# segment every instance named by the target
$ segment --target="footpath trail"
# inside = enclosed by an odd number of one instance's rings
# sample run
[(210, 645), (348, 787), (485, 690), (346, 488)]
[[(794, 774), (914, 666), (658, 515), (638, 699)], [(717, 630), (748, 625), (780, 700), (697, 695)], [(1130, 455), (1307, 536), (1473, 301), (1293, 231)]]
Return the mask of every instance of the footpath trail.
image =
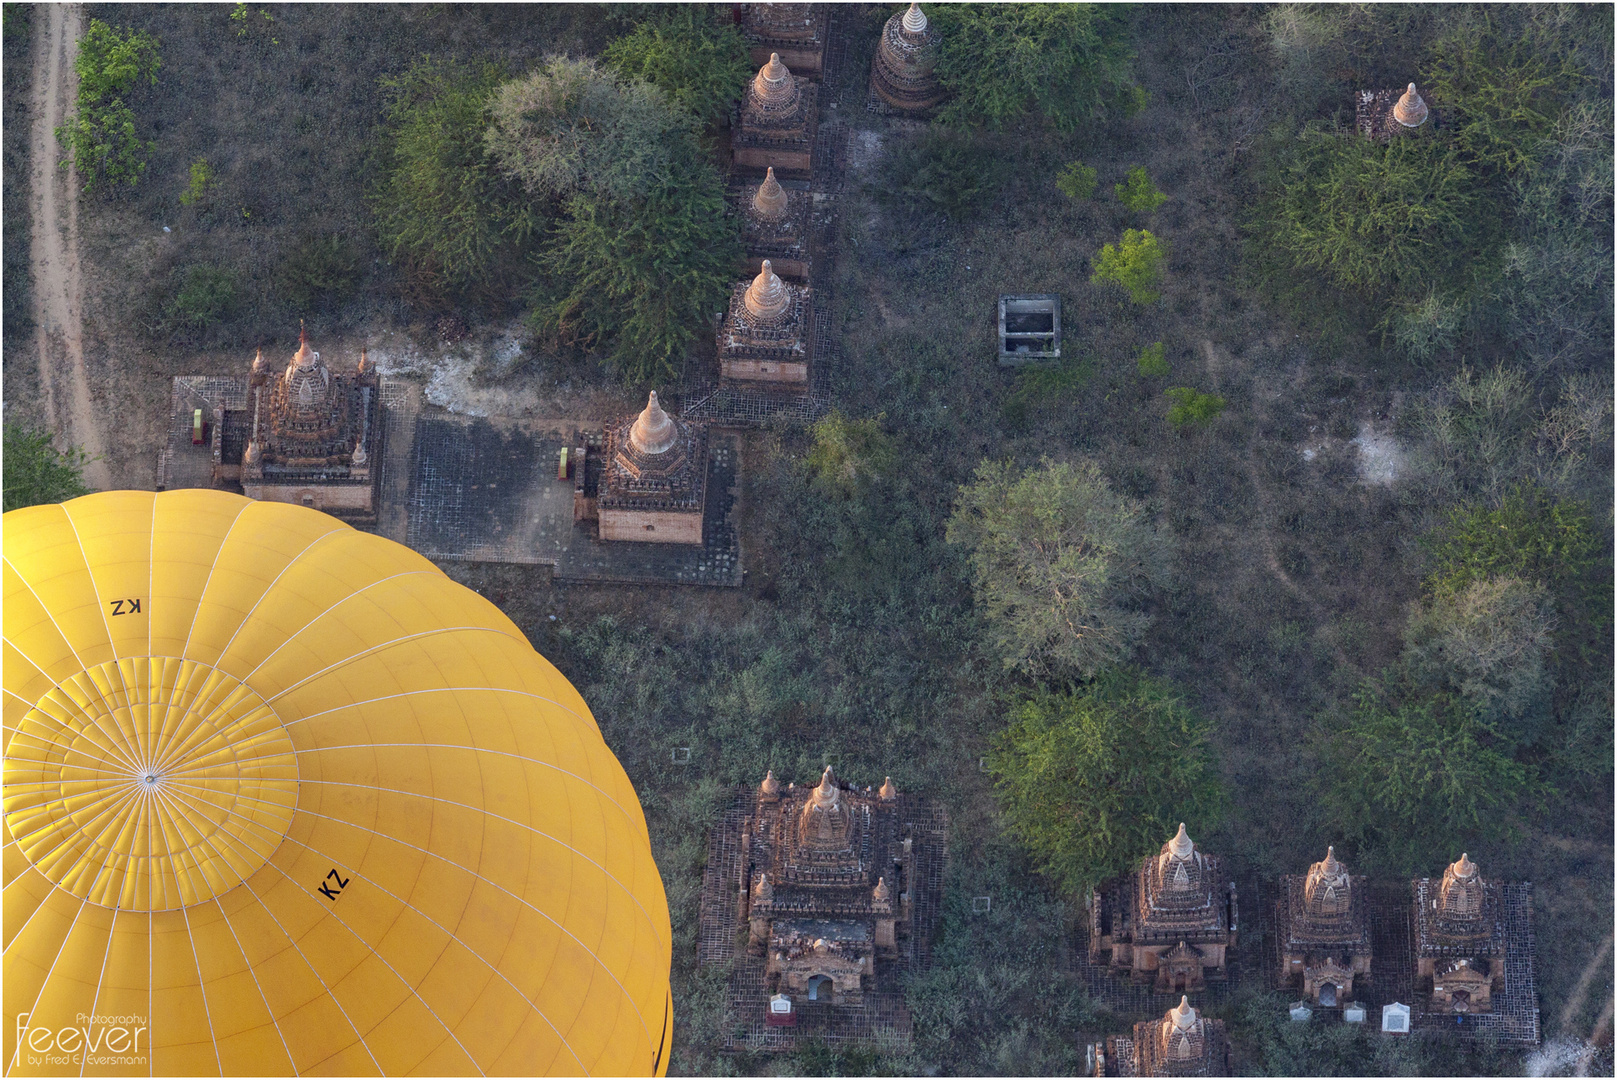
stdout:
[(77, 224), (78, 180), (75, 169), (58, 167), (64, 153), (53, 132), (70, 116), (76, 97), (78, 79), (72, 63), (82, 28), (82, 7), (77, 4), (41, 5), (48, 24), (35, 36), (30, 207), (32, 214), (30, 251), (40, 382), (47, 428), (61, 444), (81, 446), (91, 458), (84, 475), (89, 487), (103, 489), (112, 486), (105, 441), (91, 399), (83, 348), (82, 295)]

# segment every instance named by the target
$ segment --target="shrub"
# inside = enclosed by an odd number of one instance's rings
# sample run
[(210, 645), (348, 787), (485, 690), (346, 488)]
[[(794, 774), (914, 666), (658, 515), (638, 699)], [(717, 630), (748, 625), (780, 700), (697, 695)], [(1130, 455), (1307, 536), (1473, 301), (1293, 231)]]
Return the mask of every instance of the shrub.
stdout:
[(1146, 346), (1141, 352), (1137, 360), (1137, 372), (1142, 377), (1162, 377), (1171, 373), (1171, 368), (1165, 357), (1165, 348), (1163, 342), (1159, 341)]
[(813, 426), (813, 445), (807, 457), (807, 464), (820, 486), (851, 495), (866, 486), (874, 479), (886, 474), (895, 464), (896, 457), (891, 440), (879, 426), (886, 414), (874, 418), (852, 419), (834, 409)]
[(238, 299), (237, 279), (231, 272), (204, 265), (192, 265), (182, 276), (178, 290), (173, 298), (165, 307), (165, 315), (172, 326), (200, 329), (216, 324), (233, 312)]
[(1387, 321), (1395, 345), (1410, 359), (1421, 362), (1431, 359), (1435, 354), (1452, 350), (1465, 321), (1465, 305), (1432, 289), (1420, 301), (1396, 303)]
[(1406, 628), (1403, 662), (1413, 677), (1422, 682), (1454, 691), (1477, 707), (1483, 721), (1523, 742), (1532, 742), (1554, 682), (1546, 663), (1555, 624), (1553, 601), (1545, 587), (1508, 577), (1477, 578), (1458, 591), (1440, 593), (1429, 605), (1417, 606)]
[(74, 447), (64, 452), (57, 449), (48, 433), (6, 424), (3, 437), (3, 510), (7, 512), (24, 507), (64, 501), (90, 493), (83, 479), (83, 469), (90, 459), (81, 448)]
[(585, 347), (604, 346), (609, 361), (625, 379), (641, 385), (675, 377), (698, 328), (709, 327), (708, 316), (724, 306), (741, 252), (736, 222), (725, 213), (722, 181), (710, 163), (693, 153), (671, 174), (633, 200), (574, 198), (537, 261), (542, 273), (532, 296), (530, 321), (536, 330)]
[(1404, 137), (1387, 144), (1312, 128), (1293, 145), (1289, 161), (1262, 203), (1253, 227), (1289, 269), (1317, 270), (1338, 286), (1368, 296), (1394, 291), (1413, 292), (1460, 280), (1478, 258), (1480, 244), (1494, 226), (1485, 220), (1491, 209), (1462, 155), (1439, 137)]
[(1138, 98), (1131, 94), (1130, 53), (1126, 40), (1126, 15), (1114, 6), (1081, 3), (1051, 4), (943, 4), (927, 12), (942, 36), (936, 74), (952, 98), (939, 114), (943, 122), (987, 126), (996, 130), (1036, 113), (1058, 130), (1067, 131), (1113, 112), (1126, 111)]
[(1494, 507), (1471, 504), (1452, 509), (1446, 522), (1423, 541), (1433, 561), (1424, 585), (1430, 596), (1453, 596), (1477, 581), (1505, 577), (1540, 583), (1580, 602), (1579, 621), (1595, 616), (1602, 595), (1609, 599), (1601, 582), (1605, 551), (1594, 530), (1586, 506), (1575, 500), (1560, 500), (1534, 485), (1518, 485)]
[(1061, 193), (1074, 200), (1083, 200), (1092, 198), (1097, 187), (1098, 175), (1096, 168), (1074, 161), (1066, 165), (1057, 175), (1056, 186)]
[(1531, 768), (1513, 760), (1492, 729), (1482, 722), (1472, 704), (1450, 694), (1413, 692), (1386, 679), (1361, 684), (1348, 716), (1325, 735), (1328, 767), (1321, 771), (1324, 798), (1335, 822), (1346, 834), (1380, 851), (1393, 867), (1407, 869), (1454, 856), (1450, 849), (1471, 839), (1496, 836), (1505, 830), (1510, 813), (1547, 792)]
[(929, 128), (917, 139), (904, 145), (889, 160), (885, 189), (925, 203), (955, 222), (967, 219), (997, 193), (1004, 179), (1005, 171), (999, 158), (985, 141), (966, 132), (944, 129)]
[(134, 116), (124, 99), (142, 80), (154, 85), (161, 62), (158, 41), (148, 34), (132, 30), (123, 35), (98, 19), (92, 19), (87, 34), (80, 40), (74, 66), (79, 79), (76, 113), (65, 126), (56, 129), (56, 137), (70, 148), (73, 165), (84, 179), (84, 191), (93, 191), (99, 184), (136, 183), (145, 170), (146, 156), (156, 145), (136, 138)]
[(488, 103), (499, 80), (499, 70), (490, 64), (473, 68), (423, 57), (402, 74), (380, 80), (387, 94), (380, 177), (370, 194), (382, 254), (404, 269), (411, 287), (432, 298), (488, 283), (498, 256), (521, 248), (535, 225), (529, 208), (508, 196), (486, 158), (483, 136), (488, 127)]
[(1170, 424), (1177, 428), (1205, 425), (1220, 415), (1227, 403), (1221, 396), (1203, 393), (1187, 387), (1174, 387), (1166, 390), (1165, 395), (1172, 401), (1167, 416)]
[(359, 253), (352, 241), (342, 234), (306, 235), (286, 256), (276, 271), (276, 283), (279, 291), (295, 308), (305, 308), (312, 303), (340, 302), (353, 294), (359, 278)]
[(186, 189), (180, 196), (179, 200), (182, 205), (189, 206), (201, 203), (211, 192), (216, 182), (216, 173), (205, 159), (199, 159), (191, 164), (189, 171), (189, 183)]
[(694, 4), (681, 4), (657, 10), (651, 19), (637, 25), (631, 33), (610, 43), (601, 56), (604, 63), (630, 79), (639, 78), (661, 89), (673, 103), (704, 123), (722, 120), (733, 101), (739, 97), (753, 71), (746, 45), (737, 25), (716, 20), (711, 6)]
[(1134, 303), (1149, 304), (1160, 298), (1159, 284), (1160, 266), (1167, 251), (1149, 231), (1128, 229), (1118, 245), (1106, 244), (1095, 258), (1091, 283), (1114, 282), (1125, 289)]
[(1118, 200), (1131, 210), (1138, 212), (1152, 212), (1169, 198), (1154, 186), (1143, 166), (1137, 166), (1128, 173), (1125, 181), (1114, 185), (1114, 191)]
[(1127, 668), (1107, 673), (1083, 688), (1057, 693), (1041, 690), (1020, 700), (1011, 711), (1011, 725), (996, 739), (988, 763), (1009, 831), (1030, 851), (1036, 865), (1066, 894), (1082, 896), (1103, 880), (1128, 871), (1173, 835), (1180, 820), (1204, 829), (1218, 816), (1223, 802), (1209, 741), (1212, 726), (1194, 713), (1168, 684)]
[(1094, 462), (1059, 463), (1046, 459), (1039, 468), (1019, 474), (1010, 462), (982, 462), (973, 484), (962, 486), (946, 530), (947, 541), (966, 550), (976, 600), (990, 623), (994, 641), (1006, 666), (1038, 675), (1075, 673), (1086, 677), (1127, 657), (1150, 622), (1138, 602), (1147, 591), (1167, 583), (1169, 555), (1167, 544), (1146, 518), (1143, 505), (1112, 492)]
[(681, 160), (695, 152), (695, 117), (673, 103), (665, 91), (639, 78), (621, 79), (591, 61), (556, 58), (528, 75), (501, 86), (491, 105), (492, 120), (486, 136), (487, 152), (505, 175), (520, 182), (529, 193), (563, 199), (582, 194), (594, 198), (633, 199), (664, 184)]

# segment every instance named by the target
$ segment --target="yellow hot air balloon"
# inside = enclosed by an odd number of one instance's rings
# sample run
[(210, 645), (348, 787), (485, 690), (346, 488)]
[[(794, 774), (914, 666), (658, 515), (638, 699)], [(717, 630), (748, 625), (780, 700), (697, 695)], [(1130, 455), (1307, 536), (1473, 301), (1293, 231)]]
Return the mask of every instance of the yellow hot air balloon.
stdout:
[(217, 491), (106, 492), (4, 515), (4, 988), (7, 1075), (472, 1074), (648, 1075), (665, 1073), (672, 1030), (669, 912), (637, 796), (578, 693), (499, 610), (410, 550), (302, 507), (256, 502)]

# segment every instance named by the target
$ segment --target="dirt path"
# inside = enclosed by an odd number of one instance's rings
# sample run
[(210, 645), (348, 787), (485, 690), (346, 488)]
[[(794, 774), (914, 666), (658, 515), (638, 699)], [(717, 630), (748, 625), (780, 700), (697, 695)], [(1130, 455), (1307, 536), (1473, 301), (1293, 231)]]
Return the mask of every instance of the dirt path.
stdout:
[(77, 77), (72, 64), (82, 27), (82, 8), (78, 5), (42, 5), (39, 10), (48, 14), (48, 26), (35, 39), (33, 103), (35, 119), (32, 141), (31, 209), (33, 222), (30, 253), (41, 386), (47, 427), (64, 444), (80, 446), (93, 458), (84, 471), (87, 484), (93, 488), (111, 487), (111, 471), (105, 458), (106, 446), (90, 396), (83, 349), (82, 299), (77, 222), (78, 182), (75, 169), (57, 167), (63, 153), (53, 131), (69, 117), (77, 91)]
[[(1577, 981), (1559, 1018), (1559, 1026), (1562, 1032), (1566, 1032), (1574, 1018), (1583, 1006), (1595, 977), (1609, 961), (1614, 943), (1614, 935), (1608, 935)], [(1608, 1002), (1605, 1012), (1597, 1023), (1595, 1033), (1598, 1038), (1600, 1027), (1609, 1022), (1611, 1017), (1611, 1003)]]

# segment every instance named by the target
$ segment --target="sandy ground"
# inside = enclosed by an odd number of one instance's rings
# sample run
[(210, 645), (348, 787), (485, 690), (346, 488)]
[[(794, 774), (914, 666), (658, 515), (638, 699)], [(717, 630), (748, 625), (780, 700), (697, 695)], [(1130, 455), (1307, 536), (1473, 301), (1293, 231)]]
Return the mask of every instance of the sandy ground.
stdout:
[(54, 133), (72, 109), (79, 82), (72, 64), (82, 27), (82, 8), (78, 5), (44, 5), (49, 21), (44, 33), (36, 35), (33, 98), (35, 120), (32, 141), (31, 207), (34, 224), (30, 243), (40, 384), (47, 427), (64, 444), (80, 446), (92, 457), (84, 472), (87, 483), (94, 488), (111, 487), (111, 474), (101, 430), (97, 424), (85, 368), (77, 211), (78, 180), (75, 169), (57, 167), (61, 154)]

